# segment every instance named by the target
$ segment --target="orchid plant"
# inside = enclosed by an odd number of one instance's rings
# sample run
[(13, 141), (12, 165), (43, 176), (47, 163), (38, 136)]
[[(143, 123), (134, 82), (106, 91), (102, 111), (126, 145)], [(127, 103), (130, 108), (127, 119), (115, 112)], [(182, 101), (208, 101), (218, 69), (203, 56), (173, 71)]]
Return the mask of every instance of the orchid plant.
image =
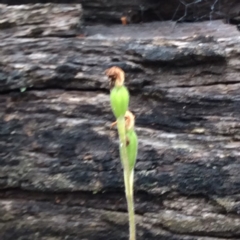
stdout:
[(116, 120), (111, 126), (117, 125), (119, 140), (119, 146), (121, 162), (123, 167), (124, 182), (125, 188), (125, 192), (127, 203), (128, 208), (129, 224), (129, 240), (136, 240), (136, 229), (134, 207), (134, 168), (136, 161), (138, 149), (138, 140), (137, 135), (134, 128), (135, 122), (135, 116), (128, 110), (129, 106), (129, 101), (130, 97), (129, 92), (125, 85), (124, 86), (125, 76), (124, 71), (118, 67), (113, 67), (106, 70), (106, 75), (109, 76), (111, 89), (110, 94), (110, 98), (111, 108)]

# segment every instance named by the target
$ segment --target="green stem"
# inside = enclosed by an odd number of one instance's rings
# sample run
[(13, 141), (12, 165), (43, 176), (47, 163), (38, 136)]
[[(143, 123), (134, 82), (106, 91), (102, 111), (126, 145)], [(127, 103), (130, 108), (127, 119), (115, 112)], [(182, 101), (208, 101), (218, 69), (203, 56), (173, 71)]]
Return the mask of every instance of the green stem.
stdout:
[(135, 240), (136, 238), (136, 232), (134, 206), (133, 186), (134, 180), (133, 182), (134, 176), (134, 172), (133, 168), (131, 171), (129, 164), (126, 145), (126, 138), (125, 121), (124, 117), (119, 117), (117, 120), (117, 124), (120, 142), (120, 154), (123, 167), (124, 175), (125, 192), (126, 196), (127, 204), (128, 208), (129, 224), (129, 240)]
[(126, 196), (128, 208), (129, 222), (129, 232), (130, 232), (129, 236), (129, 240), (135, 240), (136, 238), (135, 214), (134, 211), (134, 204), (133, 187), (133, 173), (135, 172), (131, 171), (128, 175), (126, 171), (124, 171), (125, 186), (129, 186), (127, 187), (126, 188)]

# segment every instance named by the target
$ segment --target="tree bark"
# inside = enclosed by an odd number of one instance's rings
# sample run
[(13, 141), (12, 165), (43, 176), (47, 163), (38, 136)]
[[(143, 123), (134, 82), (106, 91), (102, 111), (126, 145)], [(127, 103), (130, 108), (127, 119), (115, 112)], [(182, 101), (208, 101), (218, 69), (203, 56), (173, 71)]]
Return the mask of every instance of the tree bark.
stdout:
[[(119, 158), (117, 134), (116, 129), (110, 129), (110, 124), (114, 121), (109, 102), (109, 84), (104, 72), (110, 66), (120, 66), (126, 73), (126, 83), (131, 93), (130, 109), (136, 116), (136, 130), (139, 137), (139, 152), (135, 174), (135, 196), (138, 239), (201, 240), (240, 239), (240, 175), (240, 142), (239, 123), (240, 113), (239, 48), (240, 44), (239, 33), (235, 27), (219, 21), (174, 25), (170, 22), (147, 23), (139, 25), (113, 26), (94, 25), (85, 28), (85, 36), (79, 34), (79, 24), (82, 11), (80, 7), (69, 5), (65, 8), (55, 5), (46, 16), (43, 10), (49, 7), (44, 5), (38, 13), (43, 31), (37, 35), (28, 33), (39, 26), (30, 17), (23, 21), (21, 17), (22, 12), (16, 7), (5, 8), (6, 14), (1, 15), (2, 22), (15, 23), (3, 29), (0, 34), (0, 169), (0, 240), (38, 239), (45, 240), (110, 239), (128, 239), (128, 226), (121, 165)], [(24, 6), (33, 13), (36, 6)]]
[(12, 37), (16, 38), (39, 37), (73, 37), (77, 35), (82, 34), (82, 9), (80, 4), (74, 4), (70, 5), (62, 4), (44, 4), (46, 5), (39, 4), (31, 5), (9, 6), (1, 4), (0, 7), (0, 30), (1, 28), (0, 36), (1, 38)]
[(50, 2), (55, 3), (82, 3), (85, 14), (85, 19), (87, 22), (100, 23), (106, 23), (110, 24), (115, 23), (120, 23), (120, 19), (122, 16), (126, 16), (129, 22), (133, 23), (169, 20), (176, 21), (188, 21), (192, 22), (199, 21), (220, 19), (224, 18), (228, 21), (238, 16), (240, 12), (240, 4), (238, 0), (167, 0), (169, 1), (161, 0), (131, 0), (133, 1), (125, 0), (118, 1), (100, 0), (49, 0), (0, 0), (0, 3), (11, 4), (42, 3)]

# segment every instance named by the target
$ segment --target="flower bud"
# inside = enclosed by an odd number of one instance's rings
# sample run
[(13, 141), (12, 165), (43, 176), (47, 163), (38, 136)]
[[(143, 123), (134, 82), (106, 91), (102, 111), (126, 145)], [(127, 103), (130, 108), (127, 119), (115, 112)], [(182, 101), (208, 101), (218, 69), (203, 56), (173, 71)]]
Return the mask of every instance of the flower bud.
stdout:
[(114, 114), (116, 118), (119, 118), (120, 116), (124, 116), (128, 108), (129, 102), (129, 93), (126, 87), (124, 85), (119, 87), (115, 86), (111, 91), (110, 96), (111, 107)]
[(127, 130), (126, 135), (128, 144), (127, 145), (127, 153), (129, 164), (129, 166), (130, 170), (134, 169), (135, 163), (136, 163), (138, 148), (138, 138), (136, 132), (132, 129), (128, 131)]

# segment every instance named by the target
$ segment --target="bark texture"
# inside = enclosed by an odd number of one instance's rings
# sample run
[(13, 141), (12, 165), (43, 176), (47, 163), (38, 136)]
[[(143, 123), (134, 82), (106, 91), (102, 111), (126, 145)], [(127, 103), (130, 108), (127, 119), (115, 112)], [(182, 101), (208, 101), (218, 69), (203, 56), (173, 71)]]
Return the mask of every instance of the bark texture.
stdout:
[(30, 37), (73, 37), (81, 33), (82, 27), (81, 21), (82, 19), (82, 9), (80, 4), (76, 4), (68, 5), (64, 4), (60, 5), (52, 4), (44, 4), (46, 5), (39, 4), (31, 5), (9, 6), (0, 3), (0, 35), (1, 39), (7, 37), (16, 37), (14, 38), (23, 37), (25, 38)]
[(197, 21), (221, 19), (225, 17), (228, 21), (238, 16), (240, 12), (240, 4), (239, 0), (163, 0), (120, 0), (122, 1), (114, 0), (38, 0), (0, 0), (0, 3), (11, 4), (42, 3), (50, 2), (55, 3), (79, 3), (83, 5), (85, 18), (87, 22), (100, 23), (120, 23), (120, 19), (122, 16), (126, 16), (129, 22), (134, 23), (164, 20), (183, 21), (188, 21), (193, 22)]
[[(239, 64), (240, 44), (239, 33), (235, 27), (218, 21), (174, 25), (170, 22), (108, 27), (99, 25), (85, 27), (86, 37), (78, 34), (81, 8), (69, 5), (65, 7), (54, 5), (48, 15), (43, 10), (53, 5), (37, 6), (24, 6), (32, 14), (38, 9), (37, 17), (42, 18), (41, 24), (55, 34), (47, 34), (47, 29), (37, 36), (29, 34), (30, 29), (38, 26), (31, 16), (22, 21), (18, 7), (2, 7), (1, 21), (16, 22), (2, 29), (0, 47), (0, 230), (0, 239), (7, 240), (30, 240), (127, 239), (128, 229), (126, 208), (116, 129), (110, 129), (110, 124), (114, 119), (110, 109), (108, 83), (103, 71), (112, 66), (119, 66), (126, 72), (127, 84), (131, 92), (131, 109), (136, 115), (136, 130), (139, 136), (140, 149), (136, 167), (135, 190), (138, 239), (187, 240), (215, 240), (240, 239), (240, 123), (240, 81)], [(70, 29), (74, 37), (68, 38)]]

